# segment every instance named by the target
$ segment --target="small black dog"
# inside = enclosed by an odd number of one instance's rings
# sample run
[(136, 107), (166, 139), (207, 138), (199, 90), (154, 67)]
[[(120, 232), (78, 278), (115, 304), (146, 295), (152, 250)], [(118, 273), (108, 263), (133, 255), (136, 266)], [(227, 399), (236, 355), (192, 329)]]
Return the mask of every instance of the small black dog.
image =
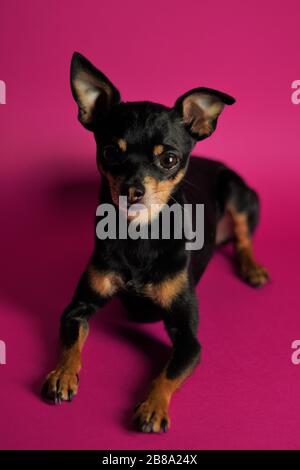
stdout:
[[(107, 78), (80, 54), (74, 53), (71, 67), (71, 84), (73, 95), (79, 107), (79, 120), (89, 130), (93, 132), (97, 143), (97, 164), (102, 175), (101, 202), (111, 203), (119, 210), (119, 195), (126, 195), (130, 205), (139, 202), (149, 208), (153, 204), (171, 205), (175, 200), (179, 205), (204, 203), (204, 247), (200, 250), (187, 252), (184, 238), (178, 239), (171, 235), (170, 239), (96, 239), (95, 248), (87, 268), (81, 278), (73, 299), (62, 315), (61, 334), (62, 350), (57, 368), (48, 375), (43, 386), (43, 396), (55, 403), (70, 400), (77, 393), (82, 349), (88, 333), (88, 319), (114, 295), (119, 294), (129, 311), (142, 316), (149, 313), (156, 319), (162, 319), (173, 344), (172, 355), (165, 368), (152, 384), (148, 396), (136, 408), (134, 417), (138, 428), (144, 432), (165, 432), (170, 424), (168, 408), (172, 395), (192, 371), (199, 360), (200, 346), (197, 338), (198, 310), (194, 287), (203, 273), (217, 245), (233, 240), (239, 275), (251, 286), (261, 286), (269, 279), (266, 270), (255, 261), (252, 251), (251, 235), (258, 222), (259, 202), (256, 193), (235, 173), (221, 163), (201, 158), (190, 158), (190, 154), (196, 142), (209, 136), (216, 128), (217, 120), (225, 105), (232, 105), (235, 100), (226, 94), (208, 88), (196, 88), (180, 97), (173, 108), (150, 102), (121, 102), (119, 92)], [(151, 223), (147, 213), (139, 223)]]

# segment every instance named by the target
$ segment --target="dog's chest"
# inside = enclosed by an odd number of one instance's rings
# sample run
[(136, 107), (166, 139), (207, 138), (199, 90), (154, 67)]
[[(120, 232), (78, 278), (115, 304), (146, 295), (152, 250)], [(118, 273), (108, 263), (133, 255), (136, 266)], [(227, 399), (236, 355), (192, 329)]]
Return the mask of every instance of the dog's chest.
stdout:
[(159, 283), (164, 279), (182, 269), (187, 262), (187, 257), (183, 248), (178, 244), (170, 250), (171, 243), (167, 243), (168, 247), (163, 247), (160, 241), (158, 244), (152, 244), (142, 243), (139, 247), (139, 242), (137, 241), (133, 250), (130, 245), (124, 246), (121, 255), (118, 259), (118, 263), (121, 269), (122, 275), (124, 282), (123, 288), (129, 292), (138, 294), (143, 292), (146, 285)]

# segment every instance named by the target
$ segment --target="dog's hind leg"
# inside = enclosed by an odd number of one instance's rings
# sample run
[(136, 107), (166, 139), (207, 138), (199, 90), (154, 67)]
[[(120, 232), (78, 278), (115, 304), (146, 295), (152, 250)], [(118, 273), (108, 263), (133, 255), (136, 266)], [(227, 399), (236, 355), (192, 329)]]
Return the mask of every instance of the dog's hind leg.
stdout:
[(225, 217), (229, 218), (229, 223), (231, 227), (231, 233), (229, 237), (233, 242), (234, 246), (234, 253), (240, 277), (251, 286), (256, 287), (262, 286), (267, 282), (269, 277), (267, 271), (261, 264), (256, 261), (253, 251), (252, 235), (258, 223), (259, 215), (259, 200), (256, 192), (247, 186), (241, 178), (233, 172), (229, 171), (223, 176), (220, 195), (222, 198), (221, 202), (223, 206)]

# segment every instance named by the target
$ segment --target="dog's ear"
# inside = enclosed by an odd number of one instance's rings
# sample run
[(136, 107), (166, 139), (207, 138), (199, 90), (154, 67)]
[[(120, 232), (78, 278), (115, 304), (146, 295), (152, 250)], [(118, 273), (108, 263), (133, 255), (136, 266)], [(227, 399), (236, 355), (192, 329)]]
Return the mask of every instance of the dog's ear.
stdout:
[(225, 105), (232, 105), (235, 101), (235, 99), (224, 93), (211, 89), (202, 87), (193, 89), (186, 93), (177, 100), (175, 104), (175, 109), (177, 109), (182, 116), (184, 123), (191, 134), (197, 141), (202, 140), (212, 134), (216, 127), (218, 118), (222, 111)]
[(93, 131), (93, 124), (96, 117), (107, 112), (111, 107), (113, 105), (120, 102), (120, 95), (118, 91), (105, 75), (101, 72), (90, 62), (83, 56), (76, 51), (73, 55), (71, 65), (71, 87), (73, 96), (78, 105), (78, 120), (88, 129)]

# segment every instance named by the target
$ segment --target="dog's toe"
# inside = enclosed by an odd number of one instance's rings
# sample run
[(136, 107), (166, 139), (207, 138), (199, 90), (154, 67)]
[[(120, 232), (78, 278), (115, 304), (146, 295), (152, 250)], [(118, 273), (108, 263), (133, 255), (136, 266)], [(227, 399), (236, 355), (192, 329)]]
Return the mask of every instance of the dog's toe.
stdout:
[(167, 408), (164, 404), (155, 402), (150, 400), (141, 403), (136, 409), (134, 417), (134, 422), (138, 430), (139, 430), (145, 433), (156, 433), (167, 432), (170, 426), (170, 420), (168, 415)]
[(61, 404), (62, 401), (71, 401), (74, 395), (76, 395), (78, 390), (78, 376), (74, 373), (67, 370), (57, 369), (49, 373), (42, 387), (42, 397), (46, 400), (51, 402), (55, 404)]
[(254, 265), (242, 267), (241, 272), (241, 276), (245, 282), (252, 286), (253, 287), (260, 287), (264, 285), (268, 282), (269, 278), (269, 275), (267, 270), (262, 266), (258, 264), (254, 264)]

